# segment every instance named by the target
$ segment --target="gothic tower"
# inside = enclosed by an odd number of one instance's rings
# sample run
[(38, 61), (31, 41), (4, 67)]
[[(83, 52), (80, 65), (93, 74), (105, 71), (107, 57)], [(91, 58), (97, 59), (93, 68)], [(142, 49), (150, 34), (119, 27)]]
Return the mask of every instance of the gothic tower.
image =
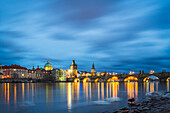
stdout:
[(71, 77), (77, 77), (77, 63), (76, 65), (74, 59), (72, 62), (72, 65), (70, 65), (70, 72), (71, 70), (70, 74), (71, 72)]
[(96, 71), (94, 64), (94, 62), (91, 69), (92, 76), (94, 76)]

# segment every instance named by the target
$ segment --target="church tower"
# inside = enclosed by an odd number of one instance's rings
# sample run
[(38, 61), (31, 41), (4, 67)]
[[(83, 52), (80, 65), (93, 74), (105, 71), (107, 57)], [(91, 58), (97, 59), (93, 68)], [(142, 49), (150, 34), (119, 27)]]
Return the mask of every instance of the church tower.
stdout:
[(96, 71), (94, 64), (94, 62), (91, 69), (91, 75), (94, 76)]
[(49, 71), (53, 70), (53, 68), (49, 61), (47, 61), (46, 65), (45, 63), (44, 69), (45, 71)]
[(74, 59), (72, 62), (72, 65), (70, 65), (70, 72), (71, 70), (70, 74), (71, 72), (71, 78), (72, 76), (77, 77), (77, 63), (76, 65)]

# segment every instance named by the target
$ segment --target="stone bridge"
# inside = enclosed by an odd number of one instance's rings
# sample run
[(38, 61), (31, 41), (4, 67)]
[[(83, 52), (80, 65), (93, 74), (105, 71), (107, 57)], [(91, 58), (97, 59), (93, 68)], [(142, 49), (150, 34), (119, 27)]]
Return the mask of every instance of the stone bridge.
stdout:
[(160, 82), (164, 82), (168, 81), (168, 80), (170, 77), (170, 72), (162, 72), (160, 73), (147, 73), (131, 74), (125, 74), (111, 75), (95, 76), (85, 76), (74, 78), (69, 78), (68, 81), (75, 82), (89, 82), (89, 81), (94, 82), (103, 81), (101, 82), (117, 81), (121, 81), (119, 82), (126, 81), (139, 81), (141, 82), (146, 81), (147, 78), (151, 76), (155, 76), (158, 77)]

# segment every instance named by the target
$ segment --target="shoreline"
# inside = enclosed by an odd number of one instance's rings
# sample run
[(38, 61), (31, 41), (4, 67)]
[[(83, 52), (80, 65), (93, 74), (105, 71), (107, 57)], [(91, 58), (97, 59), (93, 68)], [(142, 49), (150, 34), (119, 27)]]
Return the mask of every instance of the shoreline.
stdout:
[(156, 99), (144, 100), (144, 98), (141, 102), (135, 103), (137, 102), (131, 102), (133, 103), (129, 102), (128, 104), (128, 107), (125, 107), (121, 108), (118, 110), (111, 112), (102, 112), (105, 113), (161, 113), (159, 112), (164, 113), (170, 113), (170, 93), (166, 93), (169, 95), (167, 97), (163, 97), (163, 96), (158, 99)]

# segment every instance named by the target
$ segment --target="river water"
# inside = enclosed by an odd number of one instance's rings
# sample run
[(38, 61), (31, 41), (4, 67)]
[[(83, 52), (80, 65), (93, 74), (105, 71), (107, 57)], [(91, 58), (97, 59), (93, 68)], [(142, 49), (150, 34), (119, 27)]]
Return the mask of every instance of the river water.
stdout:
[[(106, 111), (111, 111), (116, 110), (122, 107), (127, 106), (127, 99), (134, 97), (137, 102), (144, 98), (146, 93), (152, 91), (169, 92), (169, 86), (170, 86), (169, 82), (165, 83), (153, 82), (142, 83), (134, 82), (113, 82), (109, 83), (0, 83), (0, 113), (100, 113)], [(99, 101), (108, 99), (109, 98), (116, 98), (117, 102), (108, 103), (108, 101), (102, 105)]]

